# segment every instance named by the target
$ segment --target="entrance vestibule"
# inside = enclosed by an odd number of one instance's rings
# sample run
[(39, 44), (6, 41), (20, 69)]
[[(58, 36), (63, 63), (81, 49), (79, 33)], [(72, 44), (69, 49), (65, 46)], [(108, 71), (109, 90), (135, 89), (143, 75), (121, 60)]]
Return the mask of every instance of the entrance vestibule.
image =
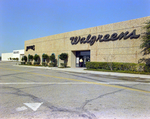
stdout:
[(76, 67), (86, 67), (86, 62), (90, 61), (90, 50), (86, 51), (76, 51)]

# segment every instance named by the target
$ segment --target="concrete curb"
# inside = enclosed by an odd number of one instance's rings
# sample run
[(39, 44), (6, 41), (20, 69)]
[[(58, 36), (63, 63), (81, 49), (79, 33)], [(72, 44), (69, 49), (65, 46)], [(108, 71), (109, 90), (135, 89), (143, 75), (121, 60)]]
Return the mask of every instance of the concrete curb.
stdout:
[(64, 68), (50, 67), (45, 67), (31, 66), (26, 66), (16, 65), (12, 65), (15, 66), (23, 67), (34, 68), (47, 69), (51, 70), (64, 71), (71, 72), (86, 73), (92, 74), (107, 75), (111, 76), (126, 77), (130, 77), (139, 78), (150, 79), (150, 75), (135, 74), (123, 73), (110, 72), (106, 72), (94, 71), (89, 71), (85, 70), (82, 68)]

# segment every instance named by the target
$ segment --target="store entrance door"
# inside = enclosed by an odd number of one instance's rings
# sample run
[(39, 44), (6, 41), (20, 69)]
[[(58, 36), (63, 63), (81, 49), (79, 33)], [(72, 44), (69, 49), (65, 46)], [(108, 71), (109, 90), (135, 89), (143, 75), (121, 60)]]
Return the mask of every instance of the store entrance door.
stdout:
[(90, 51), (76, 51), (76, 67), (86, 67), (86, 62), (90, 61)]

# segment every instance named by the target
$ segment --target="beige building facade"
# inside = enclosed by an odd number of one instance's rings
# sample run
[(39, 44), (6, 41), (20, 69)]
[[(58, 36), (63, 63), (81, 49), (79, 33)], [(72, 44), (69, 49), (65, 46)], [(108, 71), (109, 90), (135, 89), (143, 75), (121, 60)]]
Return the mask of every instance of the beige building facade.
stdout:
[[(141, 52), (140, 45), (142, 40), (142, 36), (145, 31), (145, 29), (143, 29), (143, 25), (144, 27), (146, 21), (150, 20), (150, 16), (146, 17), (125, 21), (111, 24), (94, 27), (90, 28), (73, 31), (59, 34), (48, 36), (30, 40), (25, 41), (25, 56), (38, 54), (40, 57), (42, 63), (42, 54), (46, 54), (50, 55), (54, 53), (57, 60), (58, 66), (60, 66), (61, 61), (58, 56), (62, 53), (68, 53), (68, 66), (74, 67), (85, 66), (86, 61), (99, 62), (121, 62), (134, 63), (138, 63), (139, 59), (143, 58), (144, 57)], [(82, 65), (80, 65), (80, 61), (82, 61)]]

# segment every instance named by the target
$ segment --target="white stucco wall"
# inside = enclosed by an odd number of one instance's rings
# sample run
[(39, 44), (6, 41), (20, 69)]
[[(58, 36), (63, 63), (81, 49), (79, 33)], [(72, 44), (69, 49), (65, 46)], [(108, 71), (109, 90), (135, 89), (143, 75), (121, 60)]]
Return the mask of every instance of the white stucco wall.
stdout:
[(2, 61), (10, 61), (10, 57), (13, 58), (19, 58), (19, 60), (20, 62), (24, 54), (24, 49), (21, 50), (13, 50), (13, 52), (11, 53), (2, 53)]
[(2, 55), (2, 59), (0, 60), (5, 61), (10, 61), (10, 56), (12, 58), (13, 57), (13, 53), (2, 53), (1, 57)]
[(22, 50), (13, 50), (13, 58), (19, 58), (19, 61), (21, 61), (21, 59), (24, 54), (24, 49)]

